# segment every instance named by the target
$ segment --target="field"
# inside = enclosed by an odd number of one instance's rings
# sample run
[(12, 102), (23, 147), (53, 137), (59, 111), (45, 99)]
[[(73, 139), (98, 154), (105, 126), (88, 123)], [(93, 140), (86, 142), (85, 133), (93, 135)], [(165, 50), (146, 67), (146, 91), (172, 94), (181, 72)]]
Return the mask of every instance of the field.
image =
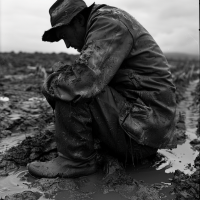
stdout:
[(58, 54), (26, 53), (0, 53), (0, 198), (3, 200), (37, 200), (54, 199), (59, 200), (66, 199), (77, 200), (90, 199), (99, 200), (112, 199), (121, 200), (125, 199), (140, 200), (156, 200), (160, 199), (169, 200), (195, 200), (199, 199), (200, 187), (200, 143), (199, 92), (200, 88), (199, 77), (199, 62), (198, 57), (188, 55), (176, 54), (166, 54), (177, 90), (176, 92), (177, 108), (177, 115), (176, 132), (178, 140), (178, 148), (171, 150), (159, 150), (155, 158), (151, 160), (145, 160), (137, 166), (128, 166), (125, 171), (114, 158), (107, 158), (109, 168), (107, 174), (102, 171), (87, 177), (83, 177), (74, 179), (38, 179), (33, 177), (27, 172), (26, 167), (27, 163), (37, 160), (44, 161), (49, 160), (57, 156), (56, 144), (54, 140), (54, 124), (53, 111), (47, 103), (41, 93), (41, 86), (45, 77), (52, 72), (51, 67), (55, 62), (60, 61), (71, 63), (75, 60), (76, 56), (63, 53)]

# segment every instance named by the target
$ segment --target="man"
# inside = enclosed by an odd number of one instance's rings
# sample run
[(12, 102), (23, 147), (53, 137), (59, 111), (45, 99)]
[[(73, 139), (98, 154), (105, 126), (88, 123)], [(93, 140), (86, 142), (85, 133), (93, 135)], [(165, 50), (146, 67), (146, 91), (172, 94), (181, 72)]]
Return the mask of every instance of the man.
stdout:
[(167, 61), (159, 47), (149, 33), (128, 13), (120, 9), (106, 5), (96, 5), (94, 4), (89, 7), (81, 0), (57, 0), (50, 9), (51, 22), (52, 28), (44, 33), (42, 41), (55, 42), (62, 40), (65, 42), (67, 48), (72, 47), (77, 49), (80, 53), (79, 58), (70, 66), (60, 63), (54, 65), (54, 73), (47, 78), (43, 87), (43, 93), (50, 104), (55, 111), (55, 124), (56, 132), (55, 136), (59, 156), (51, 161), (47, 162), (33, 162), (28, 165), (28, 170), (32, 175), (40, 177), (77, 177), (94, 173), (97, 169), (97, 151), (94, 147), (94, 137), (100, 141), (101, 151), (116, 157), (121, 161), (126, 163), (130, 161), (134, 163), (138, 160), (154, 155), (159, 148), (171, 148), (175, 147), (174, 127), (175, 125), (175, 88), (173, 84)]

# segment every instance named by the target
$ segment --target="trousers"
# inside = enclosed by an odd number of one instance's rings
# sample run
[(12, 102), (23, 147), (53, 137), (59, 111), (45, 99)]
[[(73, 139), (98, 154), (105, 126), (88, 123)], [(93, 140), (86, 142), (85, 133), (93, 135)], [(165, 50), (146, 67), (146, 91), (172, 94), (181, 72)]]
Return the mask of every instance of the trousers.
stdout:
[[(115, 90), (112, 87), (106, 86), (102, 92), (93, 98), (83, 102), (76, 103), (57, 100), (55, 103), (55, 117), (56, 135), (55, 135), (58, 151), (68, 159), (80, 161), (89, 160), (93, 158), (96, 151), (107, 153), (119, 159), (119, 160), (127, 162), (132, 161), (133, 163), (156, 154), (157, 149), (144, 145), (139, 144), (129, 137), (120, 125), (119, 120), (119, 114), (124, 102), (126, 99)], [(100, 143), (100, 149), (97, 151), (94, 147), (94, 142), (96, 138)]]

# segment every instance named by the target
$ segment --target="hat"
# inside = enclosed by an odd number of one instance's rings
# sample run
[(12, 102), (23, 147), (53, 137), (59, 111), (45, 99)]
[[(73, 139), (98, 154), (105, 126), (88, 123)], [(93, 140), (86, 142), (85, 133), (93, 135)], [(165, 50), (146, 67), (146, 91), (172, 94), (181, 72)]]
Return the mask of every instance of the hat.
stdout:
[(50, 18), (51, 22), (52, 28), (44, 32), (43, 36), (42, 37), (42, 41), (55, 42), (56, 40), (56, 42), (60, 40), (56, 35), (55, 33), (55, 29), (60, 26), (69, 24), (72, 19), (81, 11), (85, 8), (87, 7), (87, 6), (83, 0), (58, 0), (50, 7), (49, 12), (51, 19)]

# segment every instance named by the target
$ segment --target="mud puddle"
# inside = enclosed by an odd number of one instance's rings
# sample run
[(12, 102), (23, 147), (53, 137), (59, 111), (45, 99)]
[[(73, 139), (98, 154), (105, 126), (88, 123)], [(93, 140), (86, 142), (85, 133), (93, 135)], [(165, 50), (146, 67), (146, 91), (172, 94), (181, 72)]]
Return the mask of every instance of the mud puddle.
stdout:
[[(56, 180), (50, 179), (45, 179), (38, 182), (38, 179), (31, 177), (27, 172), (26, 168), (21, 168), (17, 171), (12, 173), (7, 177), (1, 178), (0, 183), (0, 197), (5, 199), (5, 196), (23, 192), (24, 191), (31, 191), (36, 193), (41, 196), (36, 199), (41, 200), (45, 200), (49, 199), (56, 200), (65, 200), (69, 199), (74, 200), (86, 200), (90, 199), (99, 200), (111, 200), (109, 199), (122, 200), (131, 199), (140, 200), (137, 197), (133, 198), (131, 197), (135, 196), (134, 192), (141, 196), (140, 192), (145, 194), (142, 196), (147, 196), (149, 193), (150, 199), (155, 200), (162, 198), (163, 199), (172, 200), (174, 195), (170, 194), (171, 188), (171, 183), (169, 182), (169, 178), (172, 178), (172, 174), (165, 174), (163, 170), (157, 170), (151, 167), (144, 167), (135, 169), (131, 168), (127, 168), (127, 174), (134, 178), (136, 185), (132, 184), (128, 184), (122, 183), (110, 186), (105, 180), (107, 179), (102, 171), (89, 176), (75, 179), (69, 179), (65, 180), (62, 187), (62, 180), (59, 180), (60, 185), (56, 184)], [(114, 176), (110, 180), (116, 181)], [(157, 190), (159, 190), (159, 197), (158, 199)], [(150, 187), (155, 188), (150, 190)]]
[(1, 97), (0, 95), (0, 101), (5, 102), (9, 101), (9, 98), (7, 97)]
[[(19, 170), (11, 172), (9, 175), (10, 176), (2, 177), (1, 176), (0, 183), (0, 197), (3, 198), (7, 195), (11, 195), (15, 193), (18, 193), (29, 190), (28, 189), (28, 186), (32, 180), (31, 177), (29, 180), (25, 181), (23, 180), (22, 182), (22, 176), (23, 178), (26, 173), (27, 175), (27, 171), (25, 167), (21, 167)], [(39, 192), (38, 190), (34, 190), (34, 188), (33, 187), (32, 191)]]
[(193, 98), (192, 93), (195, 89), (197, 85), (199, 80), (198, 80), (191, 82), (186, 91), (184, 95), (184, 100), (180, 102), (179, 106), (178, 104), (177, 112), (182, 112), (185, 117), (185, 124), (186, 130), (185, 135), (186, 133), (186, 140), (184, 144), (178, 145), (176, 149), (170, 150), (159, 150), (160, 154), (165, 156), (165, 162), (161, 165), (157, 167), (158, 170), (164, 168), (166, 168), (165, 173), (175, 172), (176, 169), (180, 170), (186, 174), (192, 174), (195, 170), (194, 165), (194, 161), (198, 154), (198, 151), (193, 149), (190, 143), (192, 140), (197, 139), (196, 130), (197, 132), (197, 126), (199, 115), (199, 109), (198, 105), (197, 107), (192, 106), (193, 102)]
[(4, 153), (4, 152), (12, 147), (16, 146), (21, 142), (27, 137), (32, 135), (32, 133), (23, 133), (25, 134), (18, 133), (14, 133), (9, 137), (1, 139), (0, 149), (0, 153)]
[[(73, 199), (90, 199), (99, 200), (114, 199), (119, 200), (130, 199), (139, 200), (137, 195), (144, 193), (144, 199), (153, 200), (161, 199), (168, 200), (176, 199), (172, 192), (172, 187), (171, 180), (177, 168), (186, 174), (192, 174), (195, 170), (194, 165), (194, 161), (198, 153), (198, 151), (193, 148), (190, 143), (192, 140), (197, 139), (196, 132), (199, 115), (199, 111), (197, 107), (192, 106), (193, 100), (192, 93), (199, 81), (192, 81), (189, 85), (184, 95), (184, 100), (179, 105), (177, 111), (182, 113), (185, 117), (186, 135), (186, 139), (184, 143), (178, 145), (177, 149), (169, 150), (159, 150), (158, 154), (163, 158), (153, 164), (155, 165), (144, 164), (135, 168), (129, 166), (126, 171), (126, 174), (118, 179), (118, 175), (114, 175), (106, 178), (102, 171), (90, 176), (76, 179), (37, 179), (30, 176), (27, 172), (26, 167), (21, 167), (17, 170), (12, 172), (8, 176), (0, 178), (0, 198), (5, 198), (6, 195), (10, 195), (16, 193), (21, 193), (24, 191), (30, 191), (35, 194), (33, 199), (43, 200), (50, 199), (60, 200)], [(2, 139), (0, 145), (0, 155), (5, 152), (5, 150), (17, 145), (20, 141), (24, 140), (27, 135), (16, 134), (9, 137)]]

